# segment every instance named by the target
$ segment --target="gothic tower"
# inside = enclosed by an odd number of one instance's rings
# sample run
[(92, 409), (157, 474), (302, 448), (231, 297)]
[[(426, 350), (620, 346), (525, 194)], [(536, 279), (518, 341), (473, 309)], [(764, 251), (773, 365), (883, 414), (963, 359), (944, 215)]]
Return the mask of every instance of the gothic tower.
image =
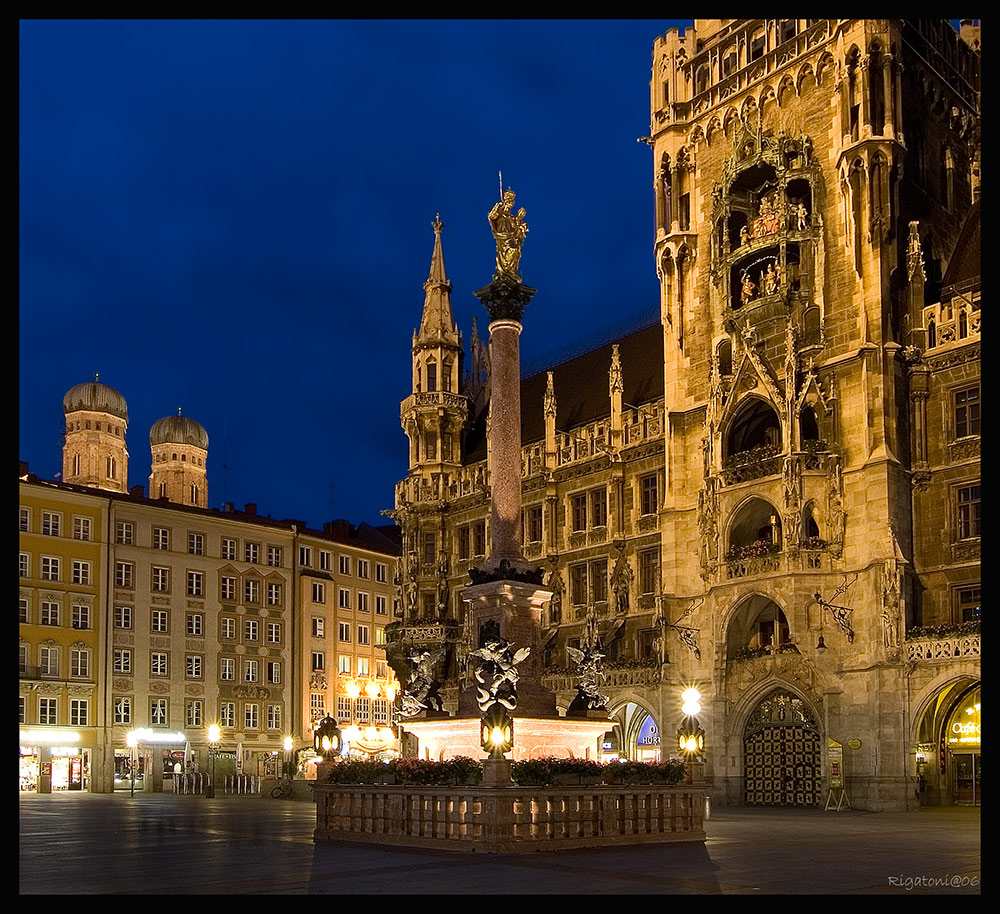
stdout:
[(173, 503), (204, 508), (208, 506), (207, 488), (207, 453), (209, 441), (207, 432), (199, 423), (182, 415), (179, 407), (178, 415), (165, 417), (155, 422), (150, 431), (151, 463), (151, 473), (149, 479), (149, 497), (154, 498), (167, 498)]
[(95, 374), (95, 381), (76, 385), (65, 394), (63, 404), (66, 421), (66, 429), (63, 451), (62, 480), (67, 483), (90, 486), (117, 492), (126, 492), (128, 484), (128, 452), (126, 446), (128, 415), (126, 400), (118, 391), (98, 381)]

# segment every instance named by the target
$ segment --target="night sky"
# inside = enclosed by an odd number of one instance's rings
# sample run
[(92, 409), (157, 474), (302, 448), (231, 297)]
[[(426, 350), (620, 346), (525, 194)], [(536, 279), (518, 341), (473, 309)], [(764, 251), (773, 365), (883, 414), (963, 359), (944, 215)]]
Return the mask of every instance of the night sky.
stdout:
[(468, 348), (473, 316), (485, 338), (488, 315), (471, 293), (493, 277), (495, 247), (485, 216), (498, 197), (498, 170), (525, 210), (529, 230), (520, 264), (524, 282), (539, 289), (524, 315), (522, 367), (536, 369), (656, 309), (651, 150), (636, 139), (649, 133), (649, 81), (653, 39), (684, 20), (582, 21), (21, 21), (20, 26), (20, 456), (40, 478), (56, 478), (61, 469), (62, 397), (71, 386), (95, 377), (122, 392), (129, 406), (130, 485), (149, 484), (149, 426), (180, 408), (209, 431), (209, 505), (256, 503), (263, 514), (320, 524), (334, 518), (385, 525), (395, 482), (407, 472), (407, 443), (399, 423), (399, 402), (410, 393), (410, 345), (420, 317), (433, 242), (432, 222), (439, 212), (454, 312)]

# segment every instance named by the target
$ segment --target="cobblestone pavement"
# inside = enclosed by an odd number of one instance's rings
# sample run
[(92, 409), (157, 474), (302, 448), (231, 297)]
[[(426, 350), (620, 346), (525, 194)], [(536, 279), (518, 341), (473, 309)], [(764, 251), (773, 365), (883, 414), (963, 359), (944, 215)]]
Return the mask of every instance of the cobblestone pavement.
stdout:
[(705, 844), (622, 847), (509, 855), (476, 855), (438, 851), (313, 844), (314, 808), (310, 802), (231, 797), (211, 799), (196, 796), (59, 793), (48, 795), (20, 794), (20, 894), (597, 894), (626, 895), (653, 894), (980, 894), (980, 809), (961, 808), (926, 809), (908, 813), (733, 808), (715, 809), (707, 823)]

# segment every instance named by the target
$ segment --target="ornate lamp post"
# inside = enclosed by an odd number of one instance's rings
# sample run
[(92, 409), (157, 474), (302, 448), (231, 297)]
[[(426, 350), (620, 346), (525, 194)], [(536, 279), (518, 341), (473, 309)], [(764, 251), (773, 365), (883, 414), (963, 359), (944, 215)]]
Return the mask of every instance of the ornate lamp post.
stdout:
[(700, 703), (701, 695), (695, 688), (689, 688), (682, 693), (684, 719), (677, 732), (678, 746), (690, 764), (703, 762), (705, 745), (705, 731), (700, 727), (697, 715), (703, 710)]
[(343, 737), (337, 721), (327, 714), (317, 725), (314, 731), (314, 748), (317, 754), (321, 755), (326, 762), (332, 757), (341, 755), (343, 744)]
[(214, 724), (209, 726), (207, 734), (207, 739), (209, 743), (210, 773), (210, 778), (208, 786), (205, 792), (206, 798), (215, 798), (215, 764), (218, 751), (218, 746), (221, 736), (221, 731), (218, 725)]

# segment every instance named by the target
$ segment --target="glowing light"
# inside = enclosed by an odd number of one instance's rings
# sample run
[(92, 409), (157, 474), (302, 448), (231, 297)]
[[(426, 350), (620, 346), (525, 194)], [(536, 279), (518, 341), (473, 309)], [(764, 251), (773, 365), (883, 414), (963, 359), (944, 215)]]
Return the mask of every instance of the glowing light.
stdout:
[(208, 742), (213, 744), (219, 742), (221, 738), (221, 730), (217, 723), (209, 726), (207, 733)]
[(384, 692), (385, 696), (390, 703), (393, 702), (397, 693), (397, 687), (396, 683), (386, 683), (384, 687)]
[(19, 740), (21, 744), (28, 745), (48, 745), (58, 741), (63, 744), (67, 742), (77, 743), (81, 741), (81, 737), (79, 733), (70, 731), (51, 732), (42, 730), (23, 730), (19, 732)]
[(490, 741), (492, 745), (497, 746), (504, 744), (504, 730), (499, 726), (494, 726), (490, 736)]
[(292, 750), (293, 742), (292, 737), (286, 736), (283, 741), (283, 748), (286, 752)]
[(702, 708), (700, 703), (701, 695), (697, 689), (693, 688), (689, 688), (683, 691), (681, 697), (683, 702), (682, 711), (686, 716), (695, 716), (701, 712)]
[(360, 694), (360, 688), (356, 681), (351, 680), (346, 683), (346, 689), (347, 693), (351, 699), (356, 699)]
[(374, 680), (369, 680), (364, 691), (367, 696), (374, 699), (379, 695), (379, 684)]

